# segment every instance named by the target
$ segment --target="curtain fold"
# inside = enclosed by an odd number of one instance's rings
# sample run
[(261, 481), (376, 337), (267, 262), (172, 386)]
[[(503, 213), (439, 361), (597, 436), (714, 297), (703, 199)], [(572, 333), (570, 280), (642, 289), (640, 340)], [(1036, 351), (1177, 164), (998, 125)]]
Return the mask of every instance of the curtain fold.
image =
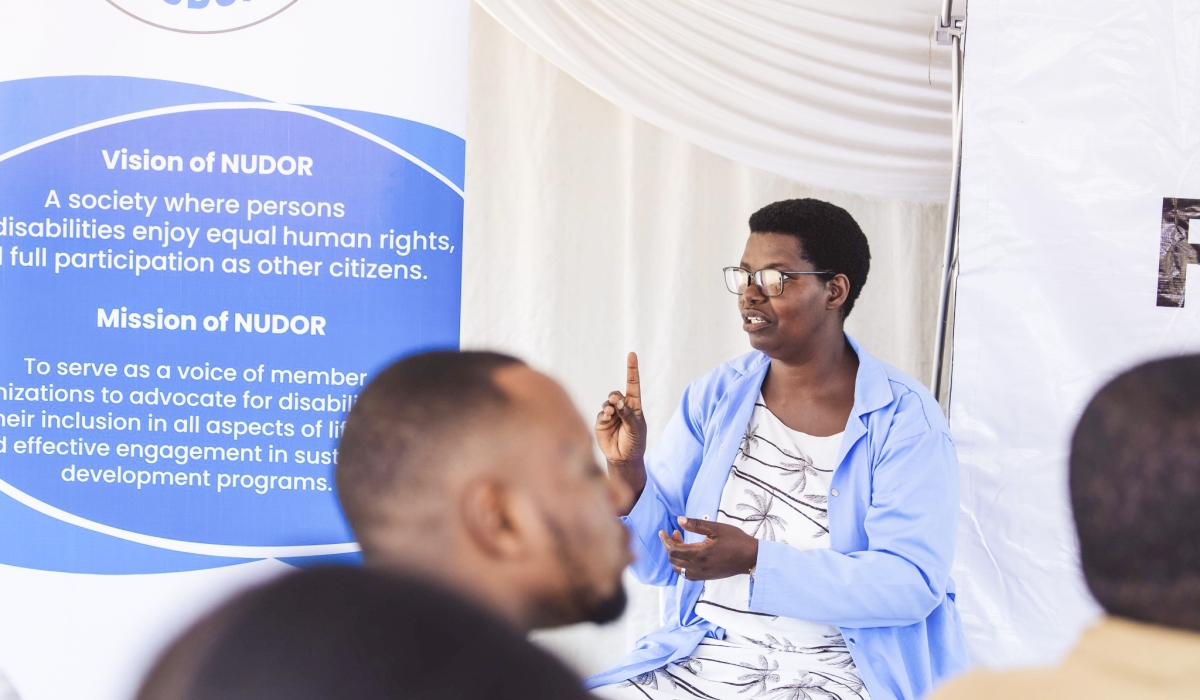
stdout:
[(718, 154), (809, 185), (864, 195), (940, 203), (948, 194), (950, 169), (949, 52), (931, 44), (931, 29), (942, 4), (936, 0), (858, 0), (848, 3), (806, 0), (477, 0), (493, 17), (550, 62), (629, 113)]
[[(720, 268), (739, 261), (748, 233), (747, 217), (761, 206), (785, 198), (817, 196), (844, 207), (860, 222), (870, 241), (873, 257), (871, 274), (847, 329), (873, 353), (926, 381), (929, 372), (945, 211), (945, 205), (876, 198), (804, 185), (713, 153), (636, 117), (569, 77), (476, 5), (471, 18), (462, 335), (463, 347), (491, 347), (516, 354), (563, 381), (589, 423), (609, 390), (623, 388), (625, 352), (635, 349), (642, 358), (645, 407), (653, 439), (666, 423), (686, 384), (717, 364), (749, 350), (733, 296), (724, 289)], [(585, 674), (603, 669), (625, 654), (640, 635), (659, 624), (658, 591), (634, 583), (630, 610), (623, 619), (605, 628), (585, 625), (538, 636)]]

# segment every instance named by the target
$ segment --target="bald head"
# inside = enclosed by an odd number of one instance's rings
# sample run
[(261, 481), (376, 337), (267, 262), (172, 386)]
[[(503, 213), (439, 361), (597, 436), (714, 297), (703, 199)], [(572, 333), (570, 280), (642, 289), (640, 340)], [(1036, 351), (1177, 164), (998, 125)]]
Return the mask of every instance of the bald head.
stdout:
[(403, 503), (438, 497), (449, 468), (464, 465), (464, 458), (488, 424), (501, 420), (512, 401), (494, 379), (498, 369), (524, 366), (516, 357), (490, 352), (435, 351), (412, 356), (390, 365), (370, 382), (351, 411), (340, 442), (336, 481), (343, 509), (360, 542), (368, 552), (374, 543), (374, 531), (396, 516), (413, 511)]

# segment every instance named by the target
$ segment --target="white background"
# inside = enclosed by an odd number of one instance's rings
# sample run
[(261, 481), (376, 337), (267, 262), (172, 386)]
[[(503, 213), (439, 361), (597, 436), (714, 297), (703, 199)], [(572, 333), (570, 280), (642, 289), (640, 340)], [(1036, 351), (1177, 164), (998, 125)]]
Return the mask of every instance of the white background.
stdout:
[(971, 0), (968, 26), (961, 240), (951, 417), (964, 475), (964, 506), (955, 576), (972, 654), (977, 662), (994, 665), (1051, 663), (1064, 653), (1099, 611), (1082, 582), (1066, 489), (1066, 454), (1075, 422), (1092, 394), (1116, 373), (1148, 358), (1200, 350), (1200, 268), (1191, 266), (1187, 307), (1180, 309), (1156, 307), (1159, 227), (1163, 197), (1200, 197), (1200, 3), (1180, 1), (1066, 0)]
[[(270, 21), (244, 30), (216, 35), (192, 35), (158, 29), (128, 17), (103, 0), (61, 0), (57, 2), (0, 1), (0, 81), (54, 75), (118, 75), (171, 80), (230, 90), (276, 101), (363, 110), (419, 121), (464, 136), (469, 0), (302, 0)], [(132, 696), (141, 673), (161, 644), (209, 606), (232, 591), (285, 570), (283, 563), (269, 561), (199, 572), (137, 576), (83, 576), (0, 567), (0, 665), (25, 700), (115, 700)], [(210, 2), (211, 8), (192, 12), (218, 12), (223, 9)]]

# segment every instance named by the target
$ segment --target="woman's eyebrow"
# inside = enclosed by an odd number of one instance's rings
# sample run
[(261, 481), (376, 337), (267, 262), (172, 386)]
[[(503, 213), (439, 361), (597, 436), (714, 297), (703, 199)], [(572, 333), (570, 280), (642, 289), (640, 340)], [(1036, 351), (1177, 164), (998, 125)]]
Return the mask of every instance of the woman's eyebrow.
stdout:
[[(791, 263), (781, 262), (771, 262), (758, 269), (792, 269)], [(750, 270), (750, 268), (744, 260), (739, 265), (744, 269)]]

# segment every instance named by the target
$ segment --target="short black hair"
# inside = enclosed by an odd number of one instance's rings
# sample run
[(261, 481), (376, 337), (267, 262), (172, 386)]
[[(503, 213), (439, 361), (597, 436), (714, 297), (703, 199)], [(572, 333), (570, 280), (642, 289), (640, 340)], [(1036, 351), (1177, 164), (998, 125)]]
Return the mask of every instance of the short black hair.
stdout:
[(398, 496), (415, 496), (439, 476), (439, 451), (455, 444), (455, 437), (476, 426), (479, 420), (501, 412), (510, 404), (507, 394), (493, 381), (497, 369), (522, 364), (517, 358), (495, 352), (441, 350), (412, 355), (390, 365), (368, 383), (350, 412), (339, 444), (336, 484), (345, 515), (369, 558), (373, 542), (373, 525), (385, 521)]
[(1149, 362), (1124, 373), (1105, 385), (1088, 404), (1075, 430), (1071, 446), (1069, 483), (1084, 575), (1094, 596), (1110, 614), (1158, 624), (1200, 630), (1200, 383), (1200, 356), (1193, 355)]
[(515, 629), (470, 602), (424, 581), (378, 570), (349, 567), (320, 567), (288, 575), (235, 598), (191, 628), (164, 653), (143, 684), (137, 700), (440, 700), (447, 698), (466, 700), (585, 700), (580, 681), (558, 661), (532, 645)]
[(751, 233), (771, 233), (791, 235), (799, 241), (803, 257), (818, 269), (832, 271), (830, 275), (822, 277), (827, 281), (837, 274), (845, 274), (850, 284), (846, 301), (841, 309), (843, 318), (849, 315), (866, 282), (870, 267), (870, 249), (866, 236), (852, 216), (844, 209), (828, 202), (810, 198), (777, 201), (762, 208), (749, 217), (749, 225)]

